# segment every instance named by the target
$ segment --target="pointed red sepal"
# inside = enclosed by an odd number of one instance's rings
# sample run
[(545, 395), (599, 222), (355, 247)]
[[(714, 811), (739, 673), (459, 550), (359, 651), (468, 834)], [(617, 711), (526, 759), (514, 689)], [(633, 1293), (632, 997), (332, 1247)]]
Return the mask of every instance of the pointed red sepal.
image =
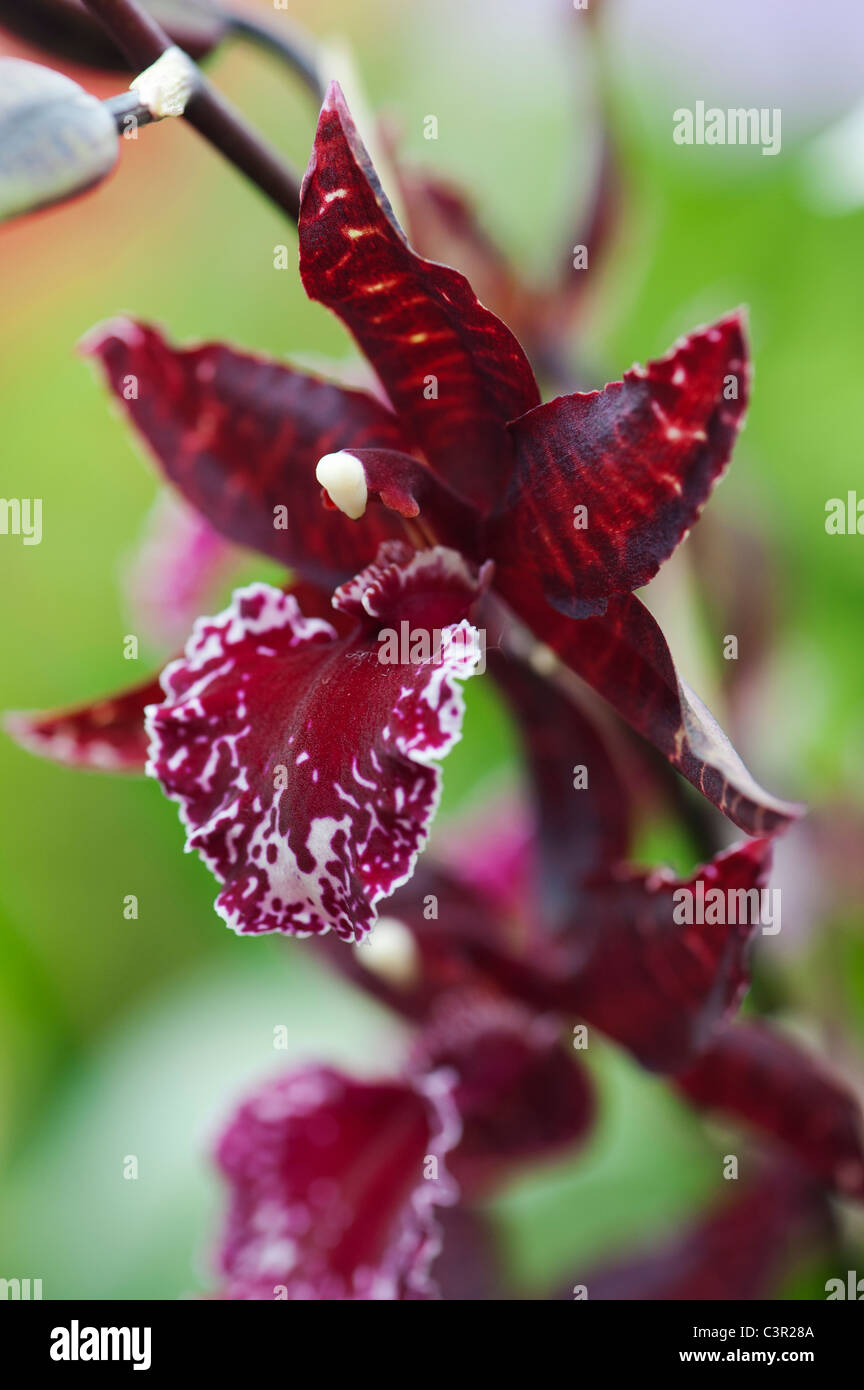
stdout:
[(244, 354), (219, 344), (175, 349), (155, 328), (119, 318), (94, 329), (81, 344), (83, 353), (97, 358), (118, 401), (167, 479), (218, 532), (233, 542), (257, 550), (316, 583), (332, 588), (369, 562), (380, 541), (403, 536), (400, 520), (381, 509), (356, 522), (322, 506), (314, 469), (321, 456), (348, 446), (405, 449), (405, 435), (390, 410), (366, 393), (337, 386), (271, 360)]
[(163, 699), (159, 677), (152, 677), (120, 693), (69, 709), (43, 713), (9, 713), (3, 721), (6, 730), (21, 746), (38, 755), (75, 767), (124, 772), (144, 772), (147, 758), (147, 738), (144, 721), (146, 708)]
[(413, 252), (397, 224), (336, 82), (328, 89), (303, 185), (299, 226), (301, 278), (309, 296), (333, 310), (349, 328), (374, 367), (412, 442), (422, 449), (430, 463), (477, 505), (487, 509), (502, 494), (513, 459), (505, 422), (539, 404), (539, 392), (521, 347), (504, 324), (480, 304), (464, 276), (448, 267), (422, 259)]
[(685, 881), (664, 870), (653, 874), (621, 871), (605, 884), (595, 883), (580, 897), (570, 929), (553, 937), (535, 933), (527, 947), (514, 951), (501, 941), (469, 940), (462, 947), (475, 967), (507, 994), (533, 1007), (583, 1019), (629, 1050), (648, 1069), (676, 1073), (696, 1059), (739, 1006), (749, 981), (748, 961), (751, 943), (762, 922), (762, 893), (770, 867), (771, 841), (753, 840), (734, 847), (701, 867)]
[(602, 613), (610, 596), (631, 592), (647, 583), (684, 538), (727, 465), (746, 408), (750, 372), (740, 318), (736, 313), (683, 339), (666, 357), (634, 369), (601, 391), (560, 397), (510, 423), (517, 461), (505, 500), (495, 515), (490, 532), (490, 552), (499, 564), (499, 589), (516, 607), (528, 574), (558, 609), (576, 618)]
[(662, 632), (647, 608), (633, 594), (611, 599), (603, 616), (575, 621), (557, 612), (525, 581), (519, 607), (537, 637), (553, 650), (560, 660), (604, 697), (633, 728), (654, 745), (713, 805), (748, 834), (757, 836), (783, 830), (805, 812), (803, 804), (781, 800), (762, 788), (748, 770), (716, 720), (679, 675)]

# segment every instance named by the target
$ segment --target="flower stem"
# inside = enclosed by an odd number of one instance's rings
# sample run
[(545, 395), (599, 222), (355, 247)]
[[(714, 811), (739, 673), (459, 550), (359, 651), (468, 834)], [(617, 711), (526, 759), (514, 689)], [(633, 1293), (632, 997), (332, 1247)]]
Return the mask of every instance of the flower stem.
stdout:
[[(189, 100), (183, 115), (191, 125), (283, 211), (296, 222), (299, 215), (299, 180), (296, 173), (279, 155), (210, 85), (202, 74), (197, 89)], [(87, 9), (101, 21), (131, 64), (138, 69), (148, 68), (172, 45), (171, 40), (158, 23), (141, 9), (135, 0), (84, 0)]]

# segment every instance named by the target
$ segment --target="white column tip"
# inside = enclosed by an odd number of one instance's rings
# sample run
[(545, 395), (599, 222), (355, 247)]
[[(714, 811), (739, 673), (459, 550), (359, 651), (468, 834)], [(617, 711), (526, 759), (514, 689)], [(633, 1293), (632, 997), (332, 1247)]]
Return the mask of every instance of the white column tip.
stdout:
[(316, 478), (328, 494), (336, 507), (352, 520), (357, 520), (364, 515), (368, 499), (368, 491), (365, 474), (361, 461), (349, 452), (345, 450), (325, 455), (319, 460), (316, 469)]
[(149, 67), (130, 83), (130, 89), (136, 92), (140, 100), (157, 119), (172, 116), (182, 116), (190, 99), (201, 81), (198, 67), (183, 50), (176, 45), (169, 48)]
[(393, 986), (405, 989), (417, 984), (420, 977), (420, 953), (413, 935), (409, 928), (397, 918), (384, 916), (378, 919), (367, 938), (354, 947), (358, 961), (364, 968)]

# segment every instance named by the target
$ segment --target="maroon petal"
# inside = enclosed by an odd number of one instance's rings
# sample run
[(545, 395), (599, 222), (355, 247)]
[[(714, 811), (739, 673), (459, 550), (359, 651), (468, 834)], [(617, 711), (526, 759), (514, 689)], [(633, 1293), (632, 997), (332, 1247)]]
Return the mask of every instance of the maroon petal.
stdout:
[[(647, 1067), (660, 1070), (676, 1069), (707, 1045), (718, 1025), (737, 1009), (749, 983), (747, 964), (751, 940), (759, 928), (759, 914), (740, 910), (732, 892), (750, 893), (766, 886), (771, 860), (771, 841), (753, 840), (732, 848), (705, 865), (685, 882), (664, 871), (650, 875), (635, 874), (594, 893), (584, 911), (591, 923), (586, 934), (584, 921), (576, 924), (571, 968), (577, 972), (570, 997), (574, 1011), (629, 1049)], [(689, 924), (674, 915), (682, 902), (681, 889), (692, 895), (693, 916), (709, 918)], [(722, 921), (715, 923), (709, 904), (722, 902)], [(732, 917), (747, 916), (745, 922), (727, 920)], [(697, 906), (704, 893), (704, 912)]]
[(759, 835), (783, 829), (804, 812), (804, 806), (777, 799), (758, 785), (709, 711), (679, 676), (660, 628), (643, 604), (632, 594), (611, 599), (604, 616), (575, 621), (559, 614), (526, 584), (523, 589), (519, 611), (529, 621), (536, 636), (553, 649), (560, 659), (607, 700), (639, 733), (655, 745), (695, 787), (747, 834)]
[(586, 1072), (562, 1046), (560, 1021), (551, 1016), (539, 1017), (514, 1003), (479, 993), (462, 992), (444, 998), (414, 1049), (411, 1067), (423, 1070), (446, 1068), (455, 1073), (454, 1097), (463, 1132), (449, 1159), (449, 1167), (464, 1194), (474, 1194), (511, 1175), (514, 1165), (555, 1155), (583, 1141), (594, 1122), (594, 1093)]
[(629, 797), (607, 744), (580, 705), (521, 661), (509, 659), (492, 650), (488, 658), (489, 669), (511, 707), (526, 756), (536, 811), (537, 874), (538, 894), (543, 904), (543, 919), (545, 927), (558, 930), (572, 920), (579, 891), (592, 878), (607, 875), (626, 857), (630, 842)]
[(440, 1245), (433, 1206), (452, 1202), (456, 1194), (442, 1161), (459, 1132), (451, 1099), (439, 1077), (422, 1085), (395, 1081), (358, 1082), (325, 1067), (311, 1067), (268, 1084), (239, 1110), (219, 1142), (216, 1161), (231, 1187), (231, 1203), (219, 1258), (223, 1298), (340, 1301), (417, 1299), (435, 1296), (429, 1270)]
[[(164, 703), (149, 711), (150, 772), (180, 805), (189, 849), (198, 851), (224, 887), (215, 906), (237, 932), (321, 933), (331, 928), (348, 941), (365, 936), (375, 919), (377, 902), (410, 877), (439, 800), (441, 776), (437, 763), (459, 739), (463, 704), (459, 684), (476, 670), (477, 634), (464, 617), (483, 586), (459, 556), (441, 549), (416, 553), (401, 543), (383, 547), (378, 561), (336, 593), (335, 604), (356, 623), (351, 634), (340, 637), (326, 621), (304, 617), (295, 598), (261, 583), (238, 591), (221, 616), (199, 620), (183, 657), (163, 672)], [(380, 637), (404, 625), (418, 645), (391, 662)]]
[(144, 772), (147, 756), (147, 737), (144, 724), (145, 708), (163, 697), (159, 677), (152, 677), (140, 684), (119, 694), (68, 709), (47, 713), (11, 713), (4, 718), (4, 728), (22, 746), (35, 753), (62, 763), (79, 767), (126, 772)]
[(859, 1100), (801, 1047), (761, 1024), (731, 1025), (718, 1034), (695, 1064), (675, 1080), (692, 1103), (753, 1126), (758, 1132), (787, 1146), (799, 1161), (845, 1196), (864, 1198), (864, 1121)]
[[(795, 1171), (778, 1169), (769, 1171), (741, 1192), (726, 1198), (708, 1216), (658, 1248), (634, 1259), (584, 1274), (577, 1272), (572, 1284), (586, 1288), (588, 1300), (643, 1301), (718, 1301), (759, 1300), (776, 1296), (778, 1284), (789, 1273), (796, 1258), (826, 1243), (830, 1232), (830, 1216), (819, 1191)], [(573, 1298), (573, 1286), (558, 1297)]]
[[(627, 593), (647, 583), (683, 539), (726, 466), (747, 402), (749, 370), (740, 317), (733, 315), (682, 340), (669, 355), (642, 368), (637, 366), (602, 391), (561, 397), (529, 412), (509, 425), (517, 458), (505, 501), (493, 521), (490, 552), (498, 561), (498, 588), (516, 607), (527, 571), (557, 608), (576, 618), (602, 613), (610, 595)], [(723, 393), (735, 390), (734, 400)]]
[[(735, 890), (747, 892), (764, 887), (770, 863), (771, 842), (753, 840), (727, 850), (683, 882), (664, 870), (652, 875), (622, 872), (605, 885), (594, 884), (578, 904), (577, 917), (566, 934), (535, 940), (524, 955), (506, 950), (502, 944), (472, 941), (465, 948), (474, 964), (506, 993), (534, 1007), (582, 1018), (631, 1051), (650, 1070), (679, 1071), (711, 1042), (715, 1029), (737, 1009), (748, 983), (747, 958), (760, 915), (728, 895)], [(723, 901), (722, 918), (746, 916), (747, 921), (715, 920), (715, 903)], [(692, 904), (692, 923), (683, 922), (686, 903)], [(710, 896), (719, 890), (723, 900)]]
[(395, 220), (337, 84), (332, 84), (323, 105), (313, 150), (303, 184), (299, 227), (301, 276), (308, 295), (338, 313), (370, 360), (414, 443), (422, 448), (429, 461), (474, 502), (487, 508), (504, 492), (513, 455), (504, 422), (536, 406), (540, 398), (529, 364), (515, 338), (503, 324), (479, 303), (465, 277), (448, 267), (424, 260), (414, 254)]
[(381, 509), (358, 523), (322, 506), (314, 469), (321, 456), (349, 446), (404, 449), (405, 440), (393, 414), (367, 394), (335, 386), (270, 360), (244, 355), (216, 343), (188, 349), (175, 349), (152, 327), (116, 319), (92, 332), (81, 346), (85, 354), (99, 358), (111, 388), (168, 479), (217, 531), (236, 543), (253, 548), (330, 589), (367, 563), (381, 540), (403, 535), (400, 520)]

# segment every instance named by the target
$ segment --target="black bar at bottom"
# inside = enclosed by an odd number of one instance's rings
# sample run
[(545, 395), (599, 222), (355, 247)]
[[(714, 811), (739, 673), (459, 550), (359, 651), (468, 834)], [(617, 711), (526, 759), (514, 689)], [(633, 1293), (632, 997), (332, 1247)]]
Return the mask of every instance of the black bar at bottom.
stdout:
[[(18, 1380), (31, 1371), (50, 1378), (97, 1377), (104, 1371), (159, 1379), (167, 1372), (215, 1372), (223, 1379), (237, 1371), (246, 1382), (270, 1370), (285, 1376), (313, 1359), (331, 1375), (340, 1350), (355, 1368), (358, 1354), (368, 1372), (393, 1366), (399, 1346), (423, 1347), (416, 1339), (428, 1333), (432, 1339), (418, 1360), (429, 1369), (447, 1370), (468, 1351), (467, 1373), (482, 1363), (484, 1381), (498, 1353), (509, 1358), (519, 1343), (532, 1360), (539, 1350), (545, 1363), (557, 1337), (563, 1335), (572, 1370), (600, 1366), (611, 1371), (665, 1371), (671, 1367), (759, 1366), (768, 1371), (799, 1365), (824, 1374), (856, 1362), (862, 1344), (863, 1310), (836, 1302), (684, 1303), (578, 1302), (546, 1312), (526, 1303), (525, 1328), (511, 1303), (504, 1321), (487, 1325), (480, 1310), (470, 1312), (475, 1321), (460, 1330), (461, 1315), (440, 1304), (394, 1314), (396, 1323), (380, 1322), (368, 1306), (361, 1322), (355, 1310), (344, 1330), (339, 1309), (330, 1303), (316, 1313), (307, 1305), (201, 1301), (157, 1302), (11, 1301), (0, 1305), (0, 1327), (5, 1364), (17, 1367)], [(390, 1341), (392, 1331), (412, 1333), (412, 1342)], [(414, 1378), (411, 1355), (399, 1375)], [(454, 1327), (459, 1341), (441, 1340)], [(336, 1328), (346, 1334), (334, 1341)]]

